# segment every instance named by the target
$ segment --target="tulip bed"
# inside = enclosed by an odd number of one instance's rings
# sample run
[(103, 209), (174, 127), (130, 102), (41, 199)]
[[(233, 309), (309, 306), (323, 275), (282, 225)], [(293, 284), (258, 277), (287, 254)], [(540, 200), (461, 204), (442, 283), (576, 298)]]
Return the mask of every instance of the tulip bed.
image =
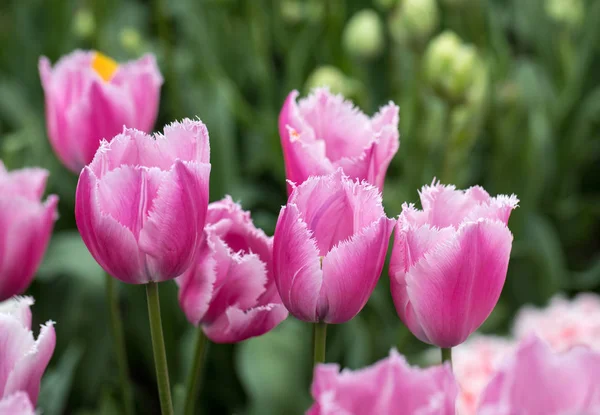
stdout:
[(328, 1), (312, 0), (91, 2), (11, 2), (0, 4), (0, 277), (0, 415), (233, 414), (385, 415), (390, 414), (529, 415), (600, 414), (600, 82), (600, 2), (589, 0), (424, 0)]

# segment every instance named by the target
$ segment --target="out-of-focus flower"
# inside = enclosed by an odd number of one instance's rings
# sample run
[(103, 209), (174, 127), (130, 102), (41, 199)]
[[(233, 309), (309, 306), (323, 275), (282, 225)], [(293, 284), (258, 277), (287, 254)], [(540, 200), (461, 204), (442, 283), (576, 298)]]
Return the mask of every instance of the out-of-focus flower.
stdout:
[(412, 205), (404, 204), (397, 225), (390, 266), (390, 278), (392, 294), (397, 311), (401, 319), (416, 337), (425, 342), (444, 348), (453, 347), (461, 343), (483, 323), (496, 305), (505, 281), (513, 237), (507, 225), (511, 211), (517, 206), (518, 200), (514, 195), (509, 197), (502, 195), (493, 198), (481, 187), (472, 187), (465, 191), (456, 190), (454, 186), (443, 186), (434, 182), (431, 186), (424, 186), (420, 193), (423, 210), (418, 210)]
[(143, 41), (139, 31), (132, 27), (126, 27), (121, 30), (120, 35), (120, 40), (122, 47), (133, 53), (137, 53), (141, 50)]
[(484, 66), (474, 47), (463, 43), (455, 33), (447, 31), (439, 35), (430, 42), (425, 52), (424, 61), (424, 69), (427, 81), (436, 92), (448, 100), (459, 102), (465, 100), (471, 92), (472, 88), (477, 85), (485, 70)]
[[(297, 102), (298, 92), (294, 90), (288, 95), (279, 117), (279, 131), (284, 155), (287, 179), (298, 185), (305, 181), (309, 176), (330, 174), (341, 167), (347, 176), (353, 179), (365, 180), (383, 190), (387, 167), (399, 148), (398, 116), (399, 108), (391, 102), (370, 119), (340, 95), (333, 95), (326, 89), (316, 89), (308, 97)], [(290, 184), (287, 191), (291, 191)]]
[(344, 48), (350, 55), (365, 59), (370, 59), (379, 55), (383, 49), (385, 41), (383, 29), (383, 25), (379, 16), (374, 10), (368, 9), (360, 11), (353, 15), (347, 23), (342, 36), (342, 43)]
[(397, 4), (400, 0), (375, 0), (374, 3), (381, 9), (386, 10), (390, 9)]
[(477, 414), (485, 415), (534, 414), (554, 415), (575, 414), (600, 414), (600, 354), (585, 347), (576, 347), (562, 353), (553, 352), (552, 348), (534, 335), (522, 341), (514, 354), (504, 361), (483, 392)]
[(280, 6), (281, 15), (284, 21), (289, 24), (297, 24), (304, 21), (315, 22), (320, 21), (324, 14), (325, 6), (323, 2), (319, 0), (283, 0), (279, 2)]
[(31, 330), (31, 313), (29, 308), (33, 303), (32, 297), (16, 297), (0, 305), (0, 341), (2, 353), (0, 355), (0, 403), (0, 410), (5, 406), (11, 408), (7, 405), (24, 405), (23, 397), (14, 397), (15, 393), (22, 392), (26, 393), (31, 405), (36, 405), (42, 376), (53, 354), (56, 340), (54, 327), (51, 321), (42, 326), (36, 341)]
[(288, 314), (279, 297), (274, 280), (272, 265), (272, 238), (267, 237), (264, 232), (254, 226), (248, 212), (243, 211), (240, 205), (234, 203), (229, 196), (222, 200), (209, 205), (205, 230), (206, 239), (194, 266), (190, 267), (177, 281), (180, 287), (179, 302), (189, 321), (195, 325), (201, 325), (205, 333), (212, 341), (220, 343), (233, 343), (266, 333), (286, 318)]
[(39, 168), (29, 168), (8, 172), (0, 160), (0, 301), (4, 301), (14, 295), (23, 293), (30, 284), (46, 250), (57, 215), (58, 196), (50, 195), (45, 202), (41, 201), (49, 172)]
[(581, 0), (545, 0), (545, 10), (549, 17), (557, 23), (562, 24), (569, 28), (577, 28), (583, 21), (585, 14), (585, 3)]
[(75, 214), (78, 228), (86, 245), (98, 263), (111, 275), (126, 283), (139, 284), (173, 279), (183, 273), (192, 263), (202, 241), (208, 203), (210, 166), (209, 161), (210, 156), (208, 132), (203, 122), (187, 120), (176, 122), (164, 128), (164, 135), (158, 134), (151, 136), (137, 130), (127, 129), (110, 142), (103, 141), (92, 162), (82, 170), (77, 187)]
[(423, 369), (409, 366), (404, 358), (393, 349), (388, 357), (371, 366), (355, 371), (344, 370), (340, 372), (338, 364), (321, 364), (316, 367), (311, 392), (315, 401), (314, 405), (308, 410), (307, 415), (385, 415), (408, 414), (431, 415), (455, 415), (455, 401), (458, 388), (449, 365), (440, 366)]
[(523, 338), (533, 333), (550, 344), (555, 351), (564, 351), (578, 345), (584, 345), (600, 352), (600, 296), (592, 293), (581, 293), (571, 301), (561, 296), (553, 297), (546, 308), (525, 307), (516, 315), (513, 331), (515, 338)]
[(84, 8), (80, 8), (75, 14), (73, 18), (73, 31), (75, 35), (79, 37), (84, 39), (89, 38), (95, 33), (96, 29), (96, 23), (94, 15), (90, 9)]
[(341, 70), (334, 66), (326, 65), (315, 69), (308, 78), (304, 88), (308, 91), (319, 88), (325, 87), (335, 94), (340, 94), (344, 96), (350, 96), (356, 93), (359, 88), (359, 82), (354, 79), (347, 77)]
[(339, 170), (329, 175), (310, 178), (293, 190), (286, 206), (281, 209), (275, 232), (273, 254), (275, 278), (281, 299), (291, 314), (302, 320), (311, 322), (342, 323), (351, 319), (364, 307), (378, 280), (382, 270), (394, 221), (385, 216), (380, 193), (376, 187), (367, 184), (352, 181)]
[(28, 396), (25, 392), (20, 391), (13, 394), (0, 399), (0, 415), (36, 415), (35, 410)]
[(138, 60), (120, 64), (97, 52), (89, 51), (76, 51), (58, 60), (53, 69), (47, 57), (42, 57), (39, 62), (39, 70), (45, 97), (47, 130), (52, 147), (63, 164), (77, 174), (86, 164), (90, 163), (102, 139), (109, 140), (121, 132), (124, 126), (148, 132), (152, 130), (157, 115), (162, 78), (153, 55), (146, 55)]
[(437, 27), (439, 20), (439, 16), (435, 0), (403, 0), (390, 17), (389, 28), (392, 38), (399, 43), (419, 43), (429, 38), (429, 37)]

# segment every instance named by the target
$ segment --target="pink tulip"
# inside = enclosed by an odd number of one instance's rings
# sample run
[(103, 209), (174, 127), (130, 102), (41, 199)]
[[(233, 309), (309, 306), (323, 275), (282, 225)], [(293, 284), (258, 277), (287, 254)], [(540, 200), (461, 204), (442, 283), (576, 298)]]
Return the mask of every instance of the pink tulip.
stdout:
[(381, 195), (377, 188), (366, 183), (353, 182), (339, 170), (331, 175), (310, 178), (293, 190), (286, 206), (281, 209), (274, 236), (274, 264), (275, 280), (282, 300), (291, 314), (302, 320), (311, 322), (342, 323), (351, 319), (364, 307), (378, 280), (383, 267), (394, 220), (386, 217), (382, 206)]
[(24, 392), (17, 392), (9, 396), (0, 399), (0, 415), (36, 415), (35, 410), (32, 404), (29, 399), (28, 395)]
[(50, 195), (45, 202), (41, 201), (48, 175), (48, 171), (37, 168), (31, 168), (7, 172), (1, 160), (0, 163), (0, 301), (4, 301), (14, 295), (23, 293), (29, 286), (40, 263), (47, 247), (57, 215), (58, 196)]
[(415, 336), (425, 342), (444, 348), (450, 348), (461, 343), (484, 322), (496, 305), (505, 281), (513, 237), (507, 226), (510, 213), (517, 206), (518, 200), (514, 195), (491, 198), (483, 188), (475, 186), (465, 191), (455, 190), (454, 186), (435, 184), (423, 188), (420, 194), (423, 212), (405, 204), (396, 226), (396, 233), (390, 265), (390, 280), (393, 299), (399, 316)]
[(0, 356), (0, 404), (0, 409), (4, 405), (12, 404), (17, 405), (10, 399), (4, 400), (19, 391), (25, 392), (33, 405), (37, 402), (41, 378), (49, 362), (55, 347), (55, 332), (52, 320), (42, 326), (36, 341), (31, 330), (31, 313), (29, 308), (33, 303), (33, 299), (29, 297), (16, 297), (0, 305)]
[[(399, 148), (398, 116), (399, 108), (391, 102), (371, 119), (339, 95), (333, 95), (326, 89), (316, 89), (308, 97), (297, 102), (298, 92), (293, 90), (287, 97), (279, 117), (279, 131), (284, 155), (287, 179), (298, 185), (307, 180), (309, 176), (327, 175), (342, 167), (345, 174), (353, 179), (365, 180), (383, 190), (386, 171), (391, 160)], [(288, 193), (293, 189), (288, 185)]]
[(122, 131), (124, 125), (133, 128), (148, 132), (152, 130), (156, 119), (159, 104), (160, 90), (163, 80), (153, 55), (147, 55), (136, 61), (127, 62), (121, 65), (98, 52), (77, 50), (59, 60), (53, 69), (47, 57), (40, 58), (39, 69), (42, 85), (45, 93), (47, 129), (51, 144), (63, 164), (76, 173), (92, 160), (102, 138), (109, 140)]
[(424, 369), (409, 366), (404, 358), (393, 349), (388, 357), (369, 367), (355, 371), (343, 370), (340, 374), (338, 364), (322, 364), (316, 367), (311, 391), (316, 403), (308, 410), (306, 415), (455, 415), (455, 404), (458, 388), (449, 365), (432, 367)]
[(545, 343), (533, 335), (522, 341), (514, 355), (505, 360), (499, 370), (492, 379), (483, 393), (478, 412), (481, 415), (511, 415), (516, 414), (539, 415), (591, 415), (600, 414), (600, 354), (585, 347), (575, 347), (563, 353), (556, 353)]
[(77, 188), (75, 213), (78, 228), (86, 245), (98, 263), (111, 275), (126, 283), (139, 284), (173, 279), (183, 273), (192, 263), (202, 240), (208, 202), (208, 190), (210, 169), (209, 158), (209, 139), (207, 130), (203, 122), (186, 120), (165, 127), (164, 135), (158, 134), (151, 136), (133, 129), (126, 129), (110, 142), (103, 141), (92, 162), (82, 170)]
[(275, 286), (272, 267), (272, 238), (267, 237), (264, 232), (254, 226), (249, 213), (245, 211), (229, 197), (209, 205), (205, 230), (206, 239), (194, 266), (190, 267), (177, 281), (180, 286), (179, 299), (180, 304), (190, 322), (195, 325), (201, 325), (206, 335), (213, 341), (219, 343), (233, 343), (264, 334), (276, 326), (287, 317), (288, 313), (282, 304)]

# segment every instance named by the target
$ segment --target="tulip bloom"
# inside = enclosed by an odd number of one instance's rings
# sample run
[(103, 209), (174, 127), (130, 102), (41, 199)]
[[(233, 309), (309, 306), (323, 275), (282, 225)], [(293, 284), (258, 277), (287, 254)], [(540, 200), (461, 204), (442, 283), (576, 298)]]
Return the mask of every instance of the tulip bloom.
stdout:
[(294, 188), (286, 206), (281, 209), (274, 236), (274, 260), (275, 280), (283, 303), (294, 316), (302, 320), (311, 322), (342, 323), (351, 319), (364, 307), (378, 280), (383, 267), (394, 220), (386, 217), (382, 206), (381, 195), (377, 188), (368, 184), (352, 181), (339, 170), (331, 175), (310, 178), (299, 186)]
[(127, 62), (121, 65), (98, 52), (78, 50), (60, 59), (53, 68), (46, 56), (39, 59), (39, 71), (45, 95), (47, 129), (51, 145), (62, 163), (75, 173), (79, 173), (82, 168), (91, 162), (102, 138), (109, 140), (122, 131), (124, 125), (147, 132), (152, 131), (156, 118), (159, 104), (160, 90), (163, 80), (153, 55), (147, 55), (135, 61)]
[(401, 319), (416, 337), (425, 342), (444, 348), (450, 348), (461, 343), (484, 322), (496, 305), (505, 281), (513, 237), (507, 226), (510, 213), (517, 206), (518, 200), (515, 196), (500, 196), (492, 198), (482, 187), (473, 187), (465, 191), (460, 191), (451, 186), (435, 184), (423, 188), (420, 194), (423, 211), (415, 209), (413, 205), (403, 205), (403, 210), (398, 220), (390, 265), (390, 278), (392, 294), (397, 311)]
[(0, 399), (0, 415), (36, 415), (35, 410), (32, 404), (29, 399), (28, 395), (24, 392), (19, 391), (9, 396)]
[(272, 238), (267, 237), (264, 232), (253, 225), (249, 212), (243, 211), (240, 205), (233, 202), (229, 196), (222, 200), (209, 204), (205, 230), (206, 240), (196, 261), (177, 281), (180, 286), (179, 297), (180, 304), (190, 322), (195, 325), (201, 325), (205, 333), (212, 341), (220, 343), (233, 343), (266, 333), (286, 318), (288, 314), (280, 299), (275, 286), (272, 267)]
[(31, 314), (30, 307), (33, 303), (33, 299), (29, 297), (18, 297), (0, 304), (0, 342), (2, 346), (0, 356), (0, 409), (5, 405), (17, 405), (24, 398), (15, 398), (13, 394), (21, 391), (26, 393), (31, 404), (35, 405), (37, 401), (41, 378), (49, 362), (55, 347), (55, 331), (51, 320), (42, 326), (36, 341), (31, 330)]
[(210, 154), (208, 132), (203, 122), (186, 120), (165, 127), (164, 135), (158, 134), (151, 136), (133, 129), (126, 129), (110, 142), (103, 141), (93, 161), (82, 170), (77, 187), (75, 212), (77, 224), (83, 240), (98, 263), (111, 275), (126, 283), (139, 284), (169, 280), (181, 275), (192, 263), (202, 240), (202, 235), (207, 210), (210, 167), (209, 160)]
[(347, 370), (340, 372), (337, 364), (320, 364), (315, 370), (311, 392), (316, 403), (307, 411), (307, 415), (387, 415), (406, 414), (435, 415), (455, 415), (455, 404), (458, 388), (449, 365), (431, 367), (424, 369), (409, 366), (404, 358), (393, 349), (388, 357), (369, 367), (354, 372)]
[(585, 347), (575, 347), (563, 353), (555, 353), (549, 345), (534, 336), (530, 336), (521, 343), (514, 355), (504, 361), (502, 366), (489, 383), (482, 396), (478, 414), (485, 415), (529, 414), (557, 415), (574, 414), (600, 414), (600, 354)]
[(30, 168), (8, 172), (0, 160), (0, 301), (4, 301), (14, 295), (23, 293), (29, 286), (42, 259), (51, 235), (54, 223), (57, 218), (57, 209), (58, 197), (54, 195), (49, 196), (45, 202), (41, 201), (49, 171), (37, 168)]
[[(342, 167), (345, 174), (353, 179), (365, 180), (382, 190), (386, 172), (391, 160), (399, 148), (398, 116), (399, 108), (391, 102), (370, 119), (340, 95), (333, 95), (326, 89), (315, 89), (312, 94), (296, 103), (299, 92), (293, 90), (287, 97), (279, 117), (279, 130), (285, 162), (287, 180), (299, 185), (311, 176), (327, 175)], [(293, 189), (288, 185), (288, 192)]]

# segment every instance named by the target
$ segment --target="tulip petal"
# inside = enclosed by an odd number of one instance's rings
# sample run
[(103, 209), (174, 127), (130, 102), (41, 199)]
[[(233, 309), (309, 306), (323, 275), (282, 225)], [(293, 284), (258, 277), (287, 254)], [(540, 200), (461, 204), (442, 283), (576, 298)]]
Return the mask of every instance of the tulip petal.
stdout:
[(47, 322), (41, 329), (39, 336), (32, 348), (21, 359), (17, 361), (12, 371), (7, 379), (4, 391), (5, 395), (21, 391), (26, 391), (32, 403), (35, 405), (38, 397), (41, 378), (51, 358), (54, 351), (56, 340), (55, 332), (53, 322)]
[(319, 292), (323, 282), (323, 275), (319, 262), (319, 252), (315, 242), (305, 222), (301, 219), (299, 209), (292, 204), (281, 209), (274, 237), (273, 254), (273, 261), (275, 280), (283, 303), (294, 316), (305, 321), (317, 322), (317, 304), (319, 296)]
[(20, 391), (0, 399), (0, 415), (35, 415), (35, 411), (33, 406), (29, 399), (27, 393)]
[(34, 347), (35, 341), (31, 332), (17, 319), (9, 315), (4, 314), (0, 314), (0, 343), (3, 347), (0, 347), (0, 396), (8, 396), (7, 383), (16, 362), (28, 351)]
[[(147, 254), (147, 264), (150, 273), (149, 277), (155, 282), (174, 278), (183, 273), (190, 265), (201, 241), (200, 235), (205, 223), (208, 201), (208, 187), (210, 171), (210, 165), (187, 162), (176, 160), (170, 174), (170, 179), (163, 180), (146, 223), (140, 232), (139, 241), (139, 246), (142, 251)], [(187, 225), (182, 227), (182, 221)]]
[(28, 168), (7, 172), (2, 164), (0, 172), (0, 195), (4, 195), (19, 196), (31, 201), (39, 201), (43, 195), (49, 173), (47, 170), (39, 168)]
[(499, 297), (505, 281), (512, 241), (512, 235), (506, 226), (500, 221), (490, 221), (486, 219), (462, 225), (455, 239), (442, 244), (425, 254), (406, 275), (408, 297), (416, 317), (421, 324), (425, 335), (421, 340), (442, 347), (453, 347), (464, 341), (489, 316)]
[(322, 267), (324, 277), (318, 304), (318, 319), (328, 323), (342, 323), (351, 319), (363, 308), (375, 287), (382, 271), (390, 237), (395, 221), (384, 216), (367, 228), (332, 249), (324, 258)]
[(0, 303), (0, 314), (3, 314), (11, 316), (20, 322), (26, 329), (31, 330), (31, 322), (32, 316), (30, 308), (34, 303), (34, 298), (27, 296), (16, 296), (8, 300)]

